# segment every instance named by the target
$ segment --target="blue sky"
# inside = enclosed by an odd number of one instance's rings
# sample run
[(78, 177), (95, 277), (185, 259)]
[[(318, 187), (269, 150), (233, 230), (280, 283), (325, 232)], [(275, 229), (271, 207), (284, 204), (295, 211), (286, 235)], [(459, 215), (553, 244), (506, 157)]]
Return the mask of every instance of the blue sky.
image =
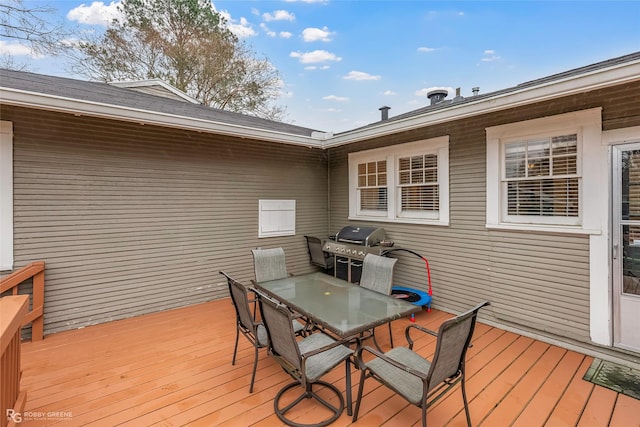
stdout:
[[(227, 18), (233, 31), (244, 38), (258, 56), (266, 57), (281, 73), (283, 94), (278, 103), (288, 108), (285, 121), (328, 132), (340, 132), (380, 120), (380, 106), (390, 106), (390, 117), (428, 105), (426, 92), (435, 88), (447, 88), (453, 98), (455, 89), (460, 86), (462, 96), (471, 96), (473, 86), (484, 93), (513, 86), (523, 82), (640, 50), (640, 1), (412, 1), (353, 1), (339, 0), (269, 1), (229, 0), (214, 2), (215, 9)], [(105, 17), (113, 16), (116, 2), (95, 2), (70, 0), (24, 1), (28, 5), (48, 5), (58, 10), (58, 18), (80, 28), (101, 28)], [(31, 71), (46, 74), (68, 76), (64, 62), (54, 58), (32, 58), (9, 41), (0, 41), (0, 51), (12, 51), (16, 60), (28, 60)]]

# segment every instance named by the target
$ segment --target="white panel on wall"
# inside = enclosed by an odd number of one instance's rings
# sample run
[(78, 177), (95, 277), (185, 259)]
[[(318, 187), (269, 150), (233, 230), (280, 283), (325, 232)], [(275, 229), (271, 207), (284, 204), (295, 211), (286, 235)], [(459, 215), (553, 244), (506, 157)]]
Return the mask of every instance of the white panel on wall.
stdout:
[(259, 200), (259, 230), (258, 237), (288, 236), (295, 235), (295, 200)]

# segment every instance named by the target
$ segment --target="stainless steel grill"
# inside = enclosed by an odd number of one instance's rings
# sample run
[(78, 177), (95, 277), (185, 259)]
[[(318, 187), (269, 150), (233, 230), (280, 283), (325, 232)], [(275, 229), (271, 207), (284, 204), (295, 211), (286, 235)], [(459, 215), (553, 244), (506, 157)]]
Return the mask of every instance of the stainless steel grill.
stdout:
[(324, 242), (323, 251), (335, 254), (335, 263), (334, 274), (335, 276), (351, 282), (359, 282), (362, 270), (362, 261), (369, 252), (378, 255), (385, 249), (378, 244), (385, 239), (385, 232), (383, 228), (367, 227), (345, 226), (336, 235), (334, 240), (328, 240)]

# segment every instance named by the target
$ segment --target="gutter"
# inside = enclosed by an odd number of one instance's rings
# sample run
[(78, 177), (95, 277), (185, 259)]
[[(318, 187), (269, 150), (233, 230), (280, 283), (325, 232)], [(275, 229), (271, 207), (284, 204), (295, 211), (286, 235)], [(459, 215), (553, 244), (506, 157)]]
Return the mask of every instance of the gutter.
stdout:
[(77, 99), (50, 95), (9, 88), (0, 88), (0, 99), (2, 104), (60, 112), (82, 116), (98, 117), (136, 123), (143, 125), (154, 125), (198, 132), (232, 136), (315, 148), (323, 148), (324, 133), (313, 132), (318, 136), (311, 137), (260, 128), (254, 128), (238, 125), (160, 112)]
[(323, 148), (330, 148), (419, 128), (429, 126), (526, 105), (626, 83), (640, 80), (640, 59), (610, 67), (529, 86), (525, 84), (483, 96), (477, 100), (471, 97), (460, 103), (447, 106), (446, 108), (429, 111), (422, 114), (393, 121), (378, 124), (367, 128), (354, 130), (341, 133), (325, 141)]
[(7, 88), (0, 89), (0, 100), (4, 104), (48, 110), (80, 115), (106, 118), (142, 124), (148, 124), (206, 133), (218, 134), (321, 149), (326, 149), (424, 127), (503, 110), (640, 80), (640, 58), (631, 61), (550, 80), (540, 79), (539, 84), (535, 81), (481, 96), (468, 98), (445, 108), (429, 110), (421, 114), (396, 120), (392, 118), (385, 122), (345, 132), (335, 135), (330, 132), (313, 132), (311, 136), (296, 135), (285, 132), (250, 127), (135, 108), (75, 99)]

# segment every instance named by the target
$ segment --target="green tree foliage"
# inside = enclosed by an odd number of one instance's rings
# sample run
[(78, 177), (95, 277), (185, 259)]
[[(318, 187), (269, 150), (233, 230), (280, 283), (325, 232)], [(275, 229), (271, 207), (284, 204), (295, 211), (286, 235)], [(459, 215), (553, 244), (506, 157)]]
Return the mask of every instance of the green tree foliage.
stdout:
[(213, 9), (210, 0), (126, 0), (120, 5), (121, 18), (114, 20), (102, 36), (79, 44), (81, 56), (74, 64), (74, 71), (95, 79), (106, 81), (161, 79), (211, 107), (248, 114), (275, 120), (281, 120), (285, 109), (270, 104), (278, 97), (281, 83), (278, 71), (265, 59), (256, 58), (247, 46), (228, 30), (224, 18)]

